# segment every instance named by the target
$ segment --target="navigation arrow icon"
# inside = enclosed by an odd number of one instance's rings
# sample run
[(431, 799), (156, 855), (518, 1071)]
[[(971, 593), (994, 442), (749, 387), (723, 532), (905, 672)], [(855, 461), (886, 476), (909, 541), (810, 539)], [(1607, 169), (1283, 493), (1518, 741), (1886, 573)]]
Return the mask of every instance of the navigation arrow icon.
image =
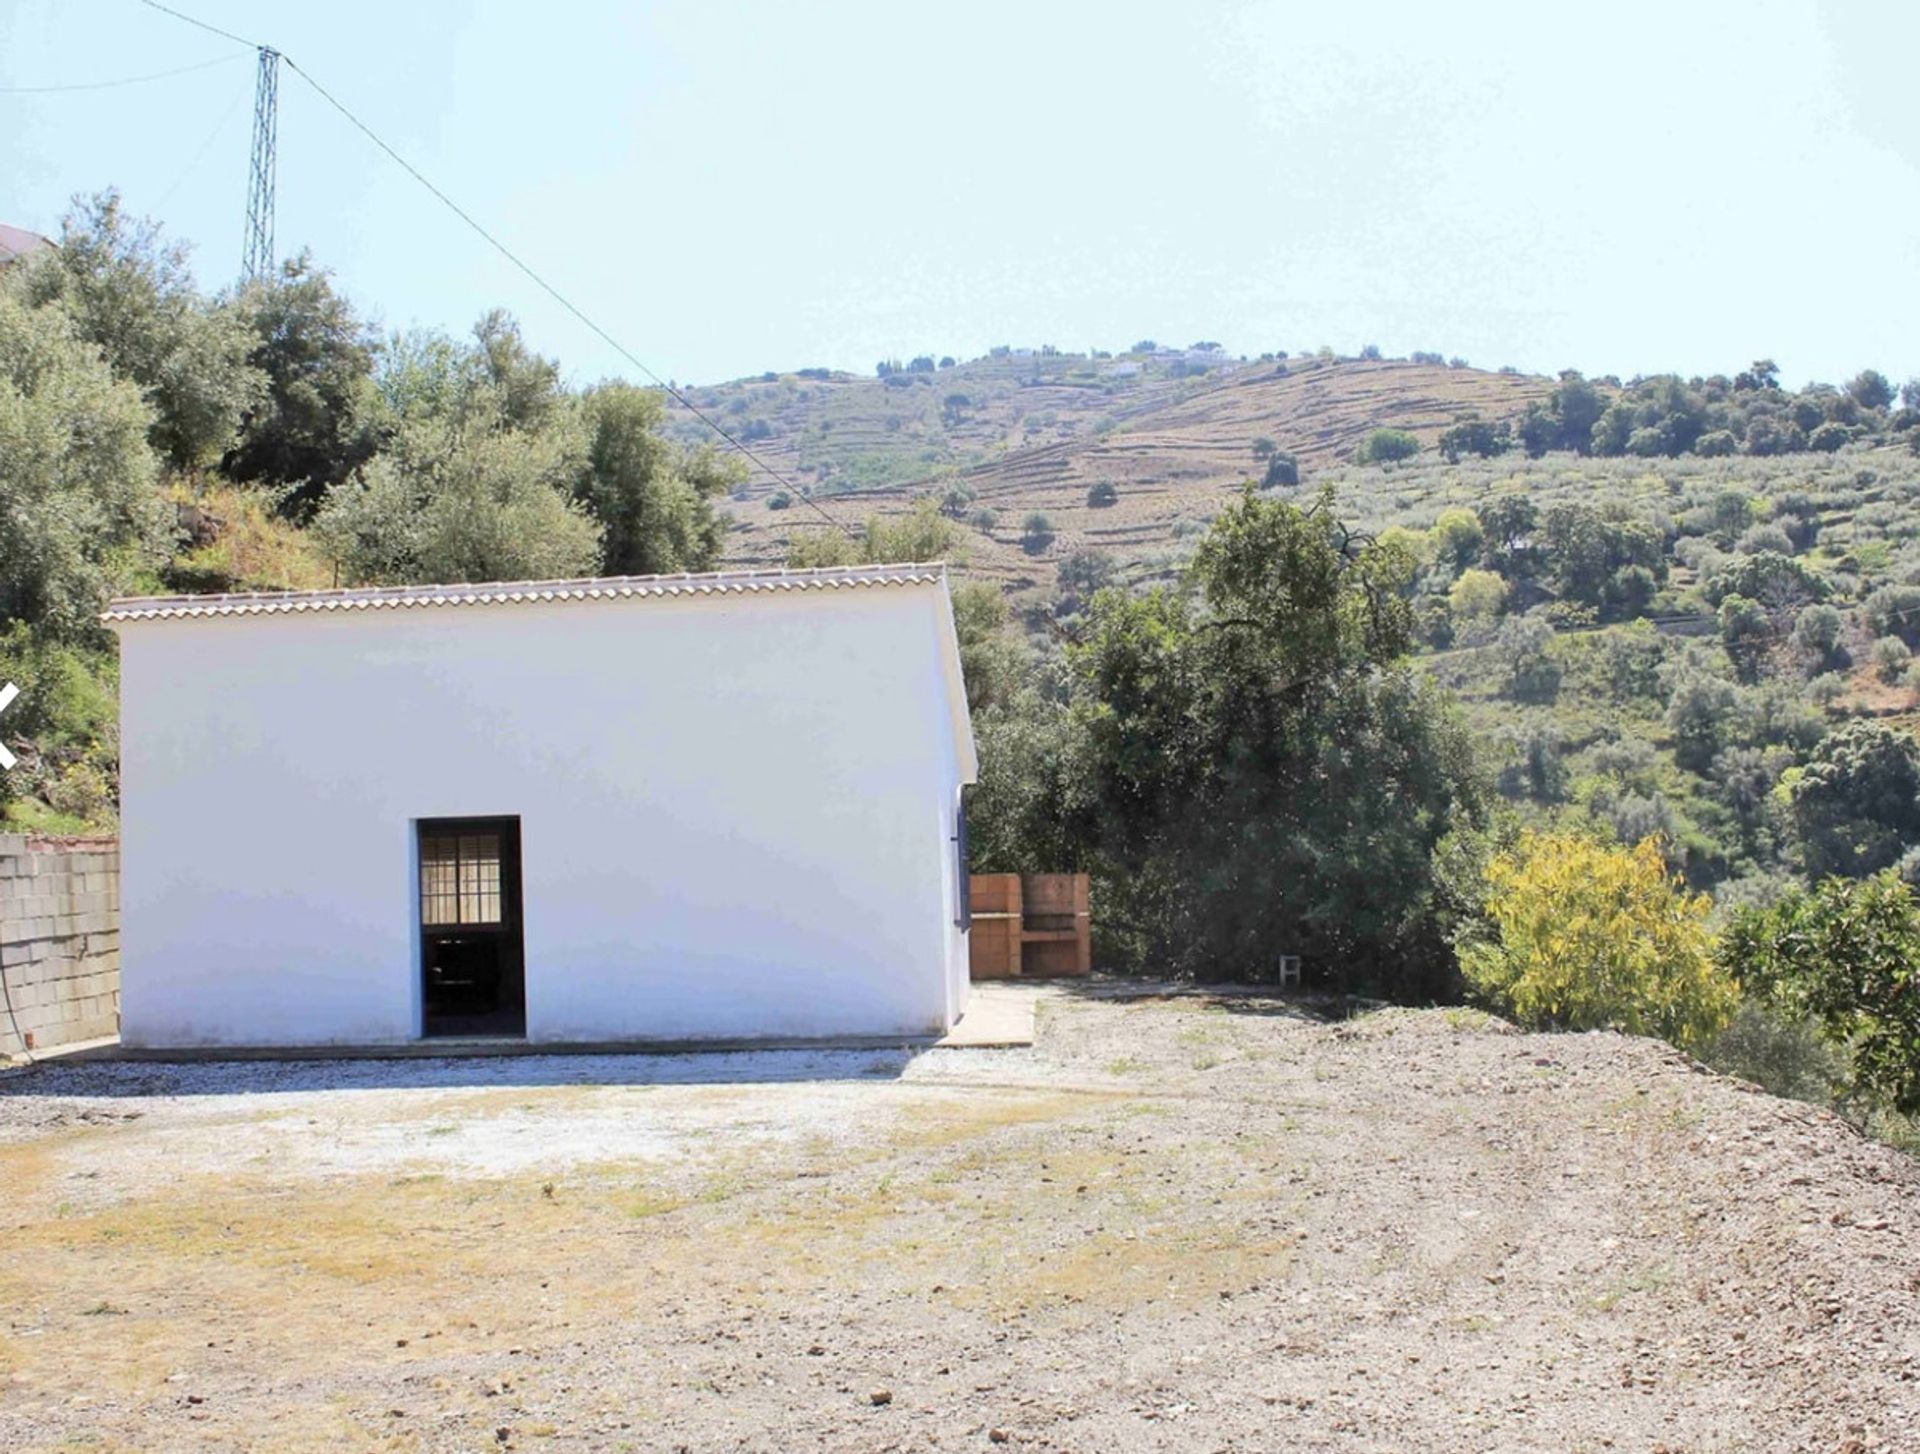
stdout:
[[(0, 712), (4, 712), (19, 693), (19, 689), (12, 681), (0, 686)], [(0, 769), (10, 769), (16, 765), (16, 757), (0, 741)]]

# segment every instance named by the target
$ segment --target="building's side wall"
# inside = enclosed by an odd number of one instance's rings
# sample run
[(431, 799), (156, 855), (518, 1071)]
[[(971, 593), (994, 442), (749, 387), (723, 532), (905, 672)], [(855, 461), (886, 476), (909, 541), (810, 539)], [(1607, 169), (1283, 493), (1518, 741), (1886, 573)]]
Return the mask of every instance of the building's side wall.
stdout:
[(80, 842), (38, 843), (17, 835), (0, 836), (0, 1052), (19, 1053), (116, 1035), (119, 1025), (118, 844), (111, 838)]
[[(960, 926), (962, 893), (968, 866), (961, 862), (956, 841), (962, 789), (966, 784), (960, 770), (961, 753), (951, 712), (938, 722), (938, 761), (937, 804), (946, 859), (942, 875), (941, 950), (946, 964), (946, 997), (949, 1024), (964, 1015), (971, 988), (969, 932)], [(933, 701), (946, 702), (951, 691), (964, 701), (965, 685), (958, 677), (958, 662), (942, 649), (940, 636), (953, 630), (951, 601), (943, 589), (931, 623), (936, 639), (928, 655), (929, 682), (926, 689)], [(949, 682), (947, 672), (956, 674)]]
[(132, 1045), (376, 1043), (413, 1039), (420, 1026), (413, 825), (421, 818), (518, 815), (521, 825), (529, 1038), (541, 1040), (927, 1033), (952, 1021), (949, 823), (933, 801), (955, 772), (929, 627), (946, 598), (936, 587), (890, 587), (774, 598), (449, 608), (126, 624), (123, 634), (124, 1038)]

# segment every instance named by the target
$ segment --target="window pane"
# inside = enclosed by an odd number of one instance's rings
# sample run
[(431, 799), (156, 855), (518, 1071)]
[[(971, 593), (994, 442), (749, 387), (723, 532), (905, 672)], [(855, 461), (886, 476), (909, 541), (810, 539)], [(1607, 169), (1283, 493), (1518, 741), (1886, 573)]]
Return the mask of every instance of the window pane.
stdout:
[(459, 923), (478, 925), (499, 924), (501, 919), (499, 838), (496, 834), (464, 835), (458, 840), (460, 893)]
[(457, 845), (454, 840), (442, 838), (424, 838), (420, 843), (421, 865), (421, 910), (423, 923), (431, 925), (458, 923), (459, 919), (457, 880)]

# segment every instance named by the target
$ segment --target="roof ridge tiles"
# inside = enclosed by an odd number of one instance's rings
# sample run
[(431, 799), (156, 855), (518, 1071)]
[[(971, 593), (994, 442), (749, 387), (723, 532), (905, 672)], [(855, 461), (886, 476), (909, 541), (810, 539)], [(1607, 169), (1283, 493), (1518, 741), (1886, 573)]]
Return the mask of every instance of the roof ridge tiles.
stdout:
[(343, 588), (313, 591), (232, 593), (223, 595), (117, 598), (101, 615), (102, 622), (283, 614), (316, 611), (381, 609), (706, 596), (938, 583), (947, 573), (944, 562), (910, 563), (628, 576), (551, 581), (526, 581)]

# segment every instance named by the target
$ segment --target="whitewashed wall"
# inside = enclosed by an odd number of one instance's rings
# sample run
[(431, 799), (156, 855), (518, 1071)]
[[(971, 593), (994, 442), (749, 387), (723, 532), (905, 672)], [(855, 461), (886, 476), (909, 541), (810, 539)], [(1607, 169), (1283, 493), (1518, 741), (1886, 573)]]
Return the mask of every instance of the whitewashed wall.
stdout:
[(132, 1046), (373, 1044), (413, 1040), (421, 1028), (414, 825), (421, 818), (516, 815), (521, 821), (528, 1036), (535, 1041), (920, 1033), (945, 1030), (965, 1006), (968, 955), (954, 920), (953, 804), (962, 769), (949, 695), (957, 686), (944, 584), (684, 600), (506, 605), (122, 623), (122, 1038)]

